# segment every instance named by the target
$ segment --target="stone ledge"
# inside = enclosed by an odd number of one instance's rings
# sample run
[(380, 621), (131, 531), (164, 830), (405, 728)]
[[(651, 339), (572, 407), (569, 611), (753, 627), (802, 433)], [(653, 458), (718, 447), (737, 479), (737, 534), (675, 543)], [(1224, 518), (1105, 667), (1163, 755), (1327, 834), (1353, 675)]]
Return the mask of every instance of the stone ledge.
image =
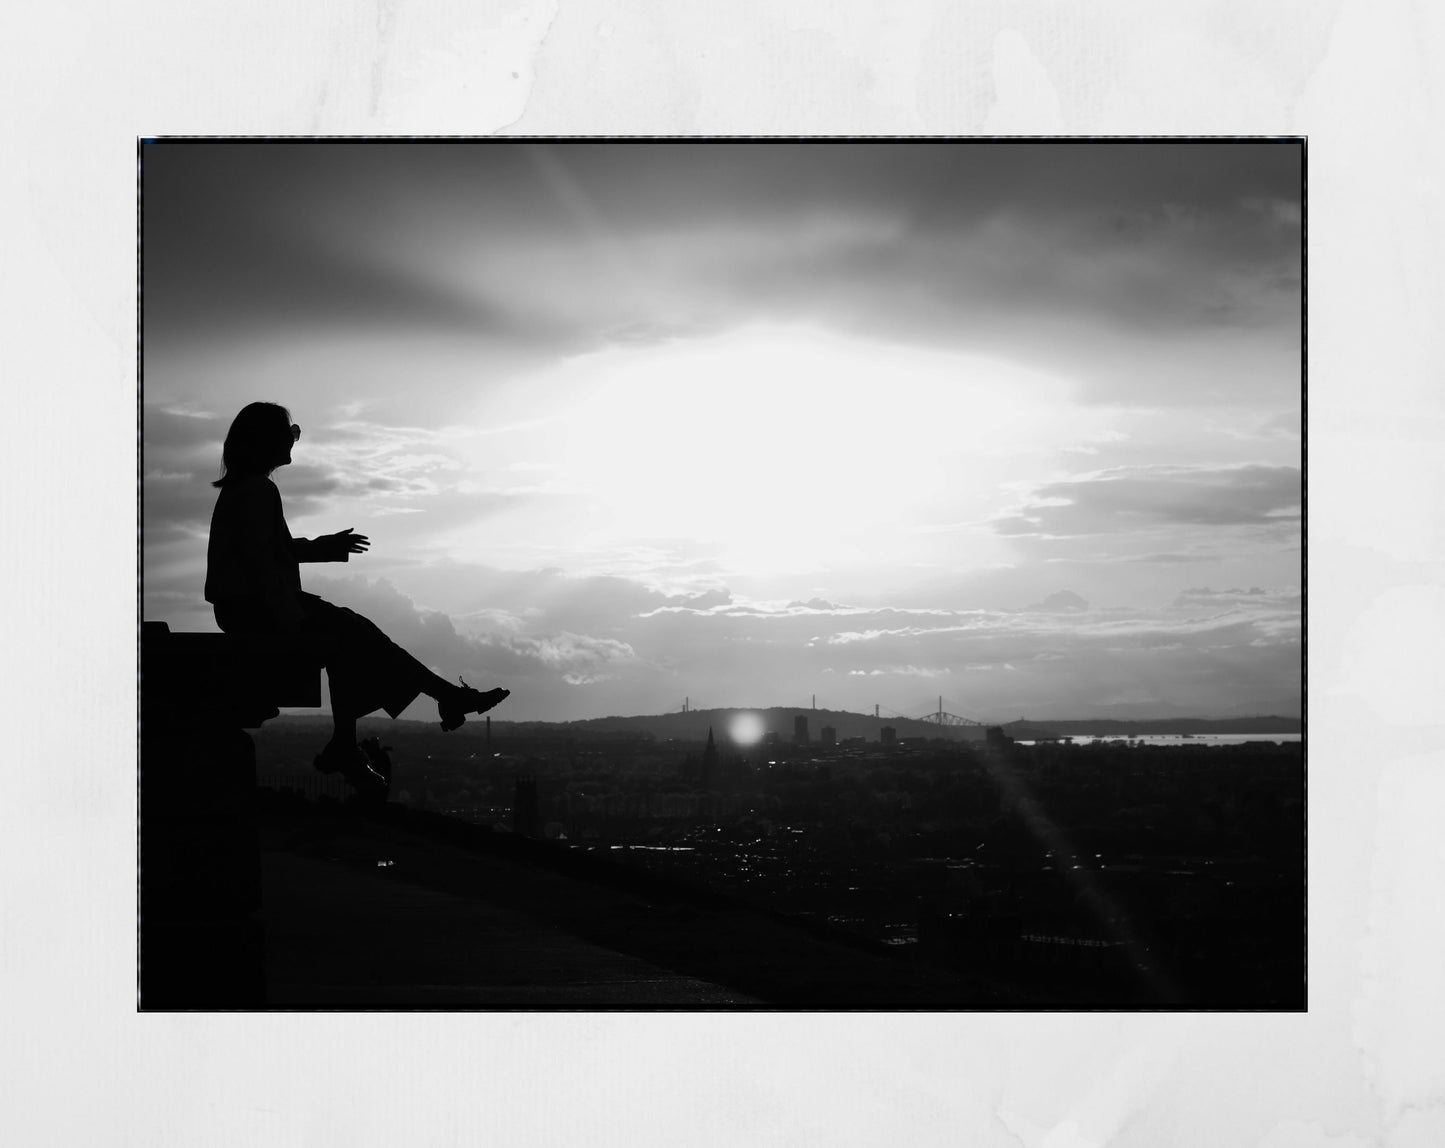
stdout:
[(280, 707), (319, 707), (321, 703), (320, 672), (323, 659), (318, 648), (305, 640), (271, 637), (243, 638), (219, 633), (172, 632), (165, 622), (143, 622), (141, 633), (142, 720), (172, 725), (217, 724), (254, 728), (278, 713)]

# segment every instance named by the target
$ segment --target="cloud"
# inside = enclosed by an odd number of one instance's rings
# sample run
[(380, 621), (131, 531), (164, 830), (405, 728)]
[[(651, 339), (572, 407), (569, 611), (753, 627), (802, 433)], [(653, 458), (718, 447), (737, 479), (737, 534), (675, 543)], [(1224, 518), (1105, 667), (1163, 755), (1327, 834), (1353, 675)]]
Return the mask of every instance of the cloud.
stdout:
[(1128, 556), (1117, 559), (1117, 561), (1134, 564), (1186, 564), (1206, 562), (1217, 562), (1222, 560), (1222, 556), (1218, 554), (1194, 553), (1155, 553), (1146, 555)]
[(550, 669), (575, 670), (594, 669), (608, 664), (632, 661), (636, 656), (630, 644), (613, 639), (597, 638), (566, 631), (537, 638), (507, 634), (499, 634), (474, 640), (487, 649), (501, 649), (525, 659), (531, 659)]
[(845, 611), (849, 608), (820, 597), (814, 597), (805, 601), (795, 600), (788, 602), (786, 609), (791, 610), (796, 609), (819, 612), (838, 612)]
[[(369, 164), (359, 149), (268, 147), (191, 146), (146, 148), (142, 185), (145, 245), (145, 306), (147, 334), (188, 342), (217, 334), (239, 336), (294, 328), (311, 332), (328, 325), (354, 331), (376, 325), (527, 343), (552, 341), (560, 333), (542, 323), (538, 312), (523, 310), (475, 288), (466, 291), (399, 260), (382, 258), (372, 229), (382, 222), (374, 217), (357, 233), (346, 229), (347, 204), (367, 196), (352, 180), (389, 162), (380, 154)], [(407, 158), (391, 156), (391, 167), (405, 166)], [(318, 225), (329, 214), (332, 226)]]
[(1169, 526), (1200, 527), (1278, 526), (1295, 523), (1300, 519), (1301, 482), (1298, 468), (1251, 465), (1229, 468), (1155, 466), (1119, 468), (1076, 479), (1051, 483), (1034, 489), (1030, 501), (1016, 513), (995, 520), (994, 527), (999, 534), (1054, 537), (1147, 531)]
[(892, 665), (864, 670), (854, 669), (846, 671), (850, 676), (873, 677), (938, 677), (953, 674), (953, 666), (933, 667), (904, 665)]
[[(645, 617), (689, 613), (765, 619), (796, 619), (822, 615), (847, 616), (877, 612), (873, 608), (849, 606), (836, 603), (817, 597), (806, 601), (792, 600), (782, 604), (734, 600), (729, 591), (723, 591), (671, 599), (671, 604), (659, 607), (640, 616)], [(721, 600), (714, 599), (712, 594), (721, 594)]]
[(802, 320), (887, 340), (1005, 354), (1084, 380), (1087, 399), (1194, 403), (1298, 388), (1301, 238), (1299, 148), (879, 144), (578, 147), (494, 144), (469, 148), (149, 148), (144, 178), (147, 336), (195, 342), (213, 332), (384, 330), (509, 347), (530, 361), (605, 347), (694, 337), (756, 322)]
[(1041, 602), (1030, 605), (1027, 609), (1031, 611), (1050, 613), (1075, 613), (1088, 610), (1090, 604), (1077, 594), (1068, 590), (1062, 590), (1050, 595)]
[(1268, 589), (1252, 586), (1246, 589), (1236, 588), (1217, 590), (1207, 587), (1195, 587), (1184, 590), (1172, 601), (1175, 608), (1191, 610), (1202, 608), (1213, 610), (1246, 610), (1254, 612), (1273, 610), (1299, 612), (1302, 607), (1302, 595), (1295, 589)]
[[(500, 629), (462, 632), (445, 612), (421, 608), (386, 579), (319, 577), (308, 579), (308, 588), (330, 601), (351, 608), (376, 623), (390, 638), (446, 679), (462, 677), (484, 689), (498, 683), (511, 689), (532, 716), (541, 716), (566, 704), (563, 694), (572, 688), (605, 682), (620, 668), (637, 667), (638, 655), (628, 643), (618, 639), (538, 626), (535, 621), (516, 614)], [(425, 716), (432, 709), (425, 698), (417, 703)], [(532, 632), (517, 633), (518, 623)]]
[[(1298, 703), (1301, 600), (1293, 588), (1186, 588), (1164, 606), (1099, 608), (1048, 597), (1027, 609), (850, 608), (848, 614), (782, 605), (762, 610), (718, 587), (670, 596), (621, 577), (572, 578), (556, 570), (515, 571), (453, 566), (406, 568), (403, 577), (421, 586), (465, 586), (474, 605), (448, 612), (418, 605), (418, 588), (404, 593), (388, 580), (306, 574), (306, 588), (374, 619), (393, 639), (445, 676), (514, 689), (504, 717), (558, 717), (655, 712), (668, 707), (658, 699), (691, 695), (694, 705), (776, 705), (816, 690), (822, 705), (866, 711), (877, 701), (901, 712), (921, 711), (928, 698), (914, 696), (924, 680), (968, 682), (946, 709), (981, 719), (1026, 713), (1087, 715), (1122, 698), (1152, 698), (1160, 711), (1198, 713), (1288, 711)], [(186, 595), (162, 584), (148, 588), (147, 616), (184, 616)]]
[(1181, 404), (1216, 403), (1273, 392), (1290, 401), (1297, 398), (1300, 322), (1298, 230), (1225, 207), (1208, 212), (1152, 209), (1097, 214), (1032, 205), (997, 205), (987, 212), (919, 221), (896, 203), (885, 227), (871, 211), (822, 229), (806, 211), (779, 211), (739, 224), (702, 223), (642, 238), (652, 264), (670, 287), (664, 307), (676, 313), (664, 328), (696, 334), (738, 327), (765, 315), (771, 322), (814, 322), (885, 341), (994, 354), (1062, 373), (1085, 384), (1081, 399)]
[[(1301, 481), (1297, 460), (1301, 246), (1300, 149), (1229, 146), (906, 143), (674, 145), (146, 149), (145, 545), (146, 608), (195, 618), (221, 437), (233, 411), (262, 385), (296, 405), (303, 450), (276, 476), (298, 535), (354, 526), (373, 535), (373, 553), (343, 570), (385, 574), (401, 599), (361, 594), (442, 664), (513, 676), (536, 713), (656, 709), (669, 696), (801, 696), (821, 673), (870, 691), (967, 668), (979, 707), (1043, 696), (1093, 703), (1199, 679), (1205, 706), (1235, 705), (1237, 690), (1205, 665), (1272, 666), (1287, 697), (1299, 675), (1281, 654), (1298, 633), (1298, 605), (1183, 593), (1182, 570), (1206, 563), (1219, 584), (1290, 582)], [(774, 579), (752, 569), (723, 515), (679, 514), (620, 538), (597, 508), (619, 436), (582, 421), (576, 441), (601, 445), (571, 473), (557, 444), (581, 393), (597, 393), (587, 353), (677, 343), (679, 361), (709, 352), (700, 337), (762, 325), (877, 349), (879, 384), (858, 387), (859, 433), (904, 368), (939, 348), (1045, 375), (1059, 397), (1019, 427), (1001, 427), (976, 388), (950, 387), (950, 403), (899, 406), (950, 432), (963, 465), (908, 489), (936, 491), (929, 520), (968, 525), (890, 550), (887, 530), (868, 533), (878, 550), (847, 569)], [(779, 455), (759, 441), (789, 421), (767, 394), (706, 448), (707, 414), (734, 413), (705, 378), (670, 379), (644, 411), (696, 416), (705, 440), (639, 433), (634, 459), (644, 497), (704, 466), (767, 474)], [(1089, 473), (1043, 481), (1068, 445), (1094, 450)], [(924, 512), (887, 502), (902, 536)], [(989, 668), (1009, 665), (1024, 685), (995, 685)], [(1029, 492), (1001, 515), (998, 489)], [(1112, 614), (1085, 601), (1131, 604)], [(694, 443), (669, 460), (668, 442)]]
[(1296, 439), (1300, 438), (1303, 430), (1301, 409), (1292, 409), (1271, 417), (1257, 428), (1257, 432), (1260, 436), (1269, 438)]
[(1210, 552), (1197, 550), (1191, 551), (1146, 553), (1142, 554), (1096, 552), (1047, 557), (1042, 560), (1047, 565), (1094, 566), (1162, 566), (1215, 562), (1221, 562), (1225, 556), (1218, 551)]

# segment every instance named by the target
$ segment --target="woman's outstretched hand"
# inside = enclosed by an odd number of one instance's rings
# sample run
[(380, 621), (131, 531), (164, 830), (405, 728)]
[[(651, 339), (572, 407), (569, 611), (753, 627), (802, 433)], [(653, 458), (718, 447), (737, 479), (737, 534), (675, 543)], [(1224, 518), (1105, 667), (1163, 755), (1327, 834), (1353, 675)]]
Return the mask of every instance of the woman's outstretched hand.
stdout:
[(363, 553), (368, 549), (370, 544), (367, 536), (354, 533), (354, 527), (332, 534), (319, 537), (317, 541), (324, 544), (335, 559), (344, 560), (348, 554)]

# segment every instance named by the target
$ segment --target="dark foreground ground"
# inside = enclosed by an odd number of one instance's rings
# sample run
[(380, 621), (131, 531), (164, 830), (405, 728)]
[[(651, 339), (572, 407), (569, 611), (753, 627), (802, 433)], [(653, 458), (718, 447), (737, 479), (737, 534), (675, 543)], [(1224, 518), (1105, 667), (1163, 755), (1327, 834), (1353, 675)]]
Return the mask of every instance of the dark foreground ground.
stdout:
[(271, 795), (264, 800), (261, 824), (267, 1005), (274, 1008), (840, 1008), (1028, 1008), (1031, 1002), (1005, 986), (920, 965), (875, 946), (730, 900), (712, 892), (616, 865), (594, 855), (392, 806), (373, 811)]

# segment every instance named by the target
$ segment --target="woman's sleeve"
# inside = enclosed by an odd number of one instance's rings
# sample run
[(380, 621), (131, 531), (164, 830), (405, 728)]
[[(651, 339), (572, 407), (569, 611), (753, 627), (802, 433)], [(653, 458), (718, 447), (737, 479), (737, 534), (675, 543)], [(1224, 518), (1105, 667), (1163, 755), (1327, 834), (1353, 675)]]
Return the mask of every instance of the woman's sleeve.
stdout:
[(349, 555), (345, 550), (330, 544), (323, 538), (313, 539), (291, 537), (289, 541), (291, 552), (297, 562), (332, 562), (336, 561), (347, 562)]
[(297, 622), (303, 615), (286, 570), (276, 559), (277, 550), (284, 537), (284, 516), (279, 492), (273, 484), (264, 482), (247, 491), (240, 509), (240, 520), (244, 538), (241, 553), (252, 583), (278, 618)]

